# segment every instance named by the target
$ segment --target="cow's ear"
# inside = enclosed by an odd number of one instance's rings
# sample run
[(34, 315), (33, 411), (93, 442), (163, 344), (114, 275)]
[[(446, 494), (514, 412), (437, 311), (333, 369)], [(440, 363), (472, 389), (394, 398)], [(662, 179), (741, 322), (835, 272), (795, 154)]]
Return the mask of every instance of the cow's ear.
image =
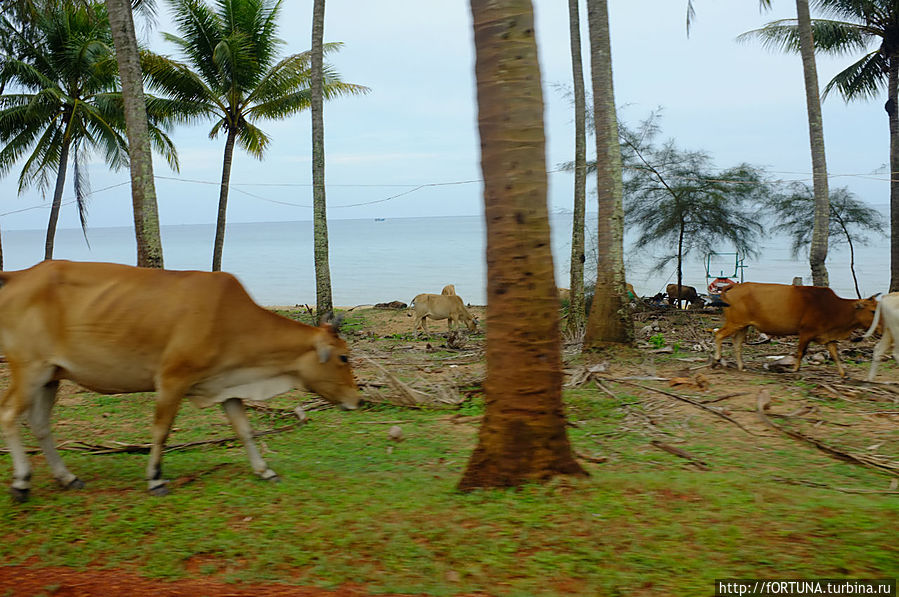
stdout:
[(332, 345), (324, 340), (319, 340), (316, 344), (316, 350), (321, 364), (328, 362), (332, 351)]

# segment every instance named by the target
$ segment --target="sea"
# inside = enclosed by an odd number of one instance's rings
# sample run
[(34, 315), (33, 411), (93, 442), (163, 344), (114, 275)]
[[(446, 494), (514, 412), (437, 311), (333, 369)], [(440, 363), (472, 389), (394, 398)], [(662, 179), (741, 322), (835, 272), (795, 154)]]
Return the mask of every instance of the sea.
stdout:
[[(328, 222), (333, 304), (351, 306), (393, 301), (409, 302), (417, 293), (439, 293), (445, 284), (454, 284), (458, 294), (471, 304), (486, 304), (485, 224), (482, 216), (334, 219)], [(257, 302), (264, 305), (315, 305), (312, 223), (305, 221), (228, 224), (221, 268), (237, 276)], [(811, 283), (807, 256), (792, 257), (788, 238), (773, 236), (761, 240), (755, 257), (745, 257), (741, 271), (735, 269), (735, 255), (713, 255), (709, 276), (724, 275), (739, 280), (781, 283), (790, 284), (796, 275)], [(131, 227), (89, 228), (86, 241), (81, 229), (61, 229), (57, 232), (54, 258), (135, 264), (135, 239)], [(165, 264), (168, 269), (207, 270), (211, 267), (214, 226), (210, 225), (164, 225), (161, 230)], [(664, 291), (665, 285), (676, 281), (674, 262), (660, 270), (653, 269), (658, 257), (673, 250), (667, 246), (635, 251), (631, 234), (625, 236), (626, 277), (642, 297)], [(860, 293), (864, 296), (887, 291), (889, 283), (889, 240), (885, 235), (855, 238), (855, 266)], [(2, 235), (3, 263), (5, 270), (24, 269), (39, 262), (43, 258), (45, 230), (3, 230)], [(572, 217), (570, 213), (555, 213), (550, 216), (555, 277), (558, 287), (568, 287)], [(844, 243), (830, 248), (827, 264), (832, 289), (841, 297), (857, 296), (850, 269), (850, 252)], [(683, 283), (704, 292), (707, 285), (707, 255), (689, 255), (684, 265)], [(595, 265), (595, 214), (588, 216), (587, 279)], [(733, 249), (725, 245), (714, 248), (719, 253), (730, 253)]]

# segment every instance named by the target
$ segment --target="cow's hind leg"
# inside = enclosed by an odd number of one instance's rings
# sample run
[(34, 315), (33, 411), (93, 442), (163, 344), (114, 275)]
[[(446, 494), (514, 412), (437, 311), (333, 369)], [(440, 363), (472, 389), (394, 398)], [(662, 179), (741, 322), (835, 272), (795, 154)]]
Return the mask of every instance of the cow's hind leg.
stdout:
[[(814, 337), (801, 334), (799, 336), (796, 358), (796, 362), (793, 368), (793, 372), (797, 372), (800, 368), (802, 359), (806, 352), (808, 346)], [(841, 377), (845, 377), (844, 372), (838, 356), (836, 352), (836, 347), (834, 343), (832, 350), (829, 342), (828, 344), (828, 349), (836, 364)]]
[(151, 429), (152, 441), (146, 472), (149, 493), (156, 496), (163, 496), (168, 494), (167, 481), (163, 479), (161, 463), (164, 446), (171, 429), (176, 414), (184, 395), (185, 386), (170, 382), (157, 383), (158, 391), (153, 424)]
[(729, 326), (725, 323), (723, 327), (719, 328), (715, 335), (715, 344), (714, 363), (720, 363), (722, 355), (722, 344), (724, 339), (739, 332), (742, 329), (745, 336), (745, 328), (740, 328), (733, 326)]
[(744, 362), (742, 356), (743, 345), (747, 334), (748, 328), (745, 327), (738, 330), (733, 334), (734, 353), (738, 371), (744, 371)]
[(899, 362), (899, 345), (894, 344), (891, 332), (888, 326), (884, 324), (883, 333), (880, 339), (875, 346), (872, 361), (867, 378), (868, 381), (872, 381), (875, 379), (878, 363), (892, 343), (893, 345), (893, 354), (898, 364)]
[(278, 481), (279, 479), (276, 473), (269, 468), (264, 460), (260, 455), (253, 437), (253, 433), (245, 412), (243, 401), (237, 398), (230, 398), (223, 403), (223, 408), (234, 430), (245, 446), (251, 465), (255, 473), (265, 480)]
[(84, 487), (84, 483), (68, 470), (58, 452), (52, 434), (50, 422), (50, 415), (55, 404), (59, 382), (51, 381), (35, 392), (34, 399), (29, 410), (29, 420), (31, 428), (38, 442), (55, 479), (66, 489), (80, 489)]

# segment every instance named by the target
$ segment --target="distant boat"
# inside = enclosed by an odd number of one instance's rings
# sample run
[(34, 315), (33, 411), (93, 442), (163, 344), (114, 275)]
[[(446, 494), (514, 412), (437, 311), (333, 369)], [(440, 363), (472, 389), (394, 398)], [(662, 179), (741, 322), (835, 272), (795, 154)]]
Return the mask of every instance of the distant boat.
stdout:
[(386, 218), (381, 217), (379, 218), (374, 218), (374, 221), (377, 222), (382, 222), (386, 220)]

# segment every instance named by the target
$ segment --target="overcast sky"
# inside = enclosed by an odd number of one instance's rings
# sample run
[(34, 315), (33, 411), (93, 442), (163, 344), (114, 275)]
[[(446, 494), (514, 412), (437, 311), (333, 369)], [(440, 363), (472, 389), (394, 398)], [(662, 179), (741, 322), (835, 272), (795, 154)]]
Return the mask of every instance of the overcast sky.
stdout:
[[(325, 40), (344, 42), (343, 50), (329, 58), (344, 80), (372, 88), (368, 96), (340, 98), (325, 104), (327, 198), (330, 218), (356, 218), (478, 214), (482, 209), (471, 25), (468, 2), (440, 0), (327, 0)], [(755, 44), (737, 44), (735, 36), (775, 19), (794, 17), (795, 3), (775, 2), (776, 10), (760, 14), (756, 0), (722, 1), (696, 0), (697, 16), (689, 39), (685, 33), (685, 0), (609, 0), (616, 100), (623, 121), (634, 123), (661, 106), (663, 137), (674, 137), (681, 148), (707, 150), (722, 169), (744, 161), (767, 168), (777, 179), (810, 181), (810, 158), (801, 63), (797, 55), (773, 54)], [(304, 112), (286, 121), (261, 123), (274, 140), (263, 162), (235, 150), (228, 222), (311, 220), (310, 114)], [(824, 101), (824, 126), (831, 187), (848, 186), (862, 199), (874, 204), (888, 203), (888, 128), (882, 100), (847, 104), (837, 94)], [(174, 131), (182, 168), (179, 175), (169, 170), (161, 159), (154, 159), (162, 224), (215, 223), (224, 139), (208, 140), (209, 123)], [(534, 0), (544, 95), (548, 171), (573, 158), (573, 118), (569, 102), (558, 87), (571, 85), (567, 3), (560, 0)], [(127, 172), (111, 172), (96, 158), (90, 168), (89, 227), (126, 226), (132, 223)], [(17, 197), (16, 170), (0, 182), (0, 228), (45, 229), (49, 206), (38, 190)], [(311, 0), (284, 0), (280, 31), (285, 54), (309, 49)], [(570, 208), (572, 180), (568, 173), (549, 174), (551, 210)], [(148, 33), (149, 46), (157, 52), (177, 55), (158, 32), (175, 32), (162, 0), (157, 29)], [(821, 88), (856, 57), (818, 60)], [(65, 205), (60, 218), (60, 227), (78, 227), (75, 205)], [(585, 4), (581, 4), (584, 61), (590, 81)], [(70, 180), (63, 201), (74, 198)], [(592, 195), (588, 209), (596, 210)]]

